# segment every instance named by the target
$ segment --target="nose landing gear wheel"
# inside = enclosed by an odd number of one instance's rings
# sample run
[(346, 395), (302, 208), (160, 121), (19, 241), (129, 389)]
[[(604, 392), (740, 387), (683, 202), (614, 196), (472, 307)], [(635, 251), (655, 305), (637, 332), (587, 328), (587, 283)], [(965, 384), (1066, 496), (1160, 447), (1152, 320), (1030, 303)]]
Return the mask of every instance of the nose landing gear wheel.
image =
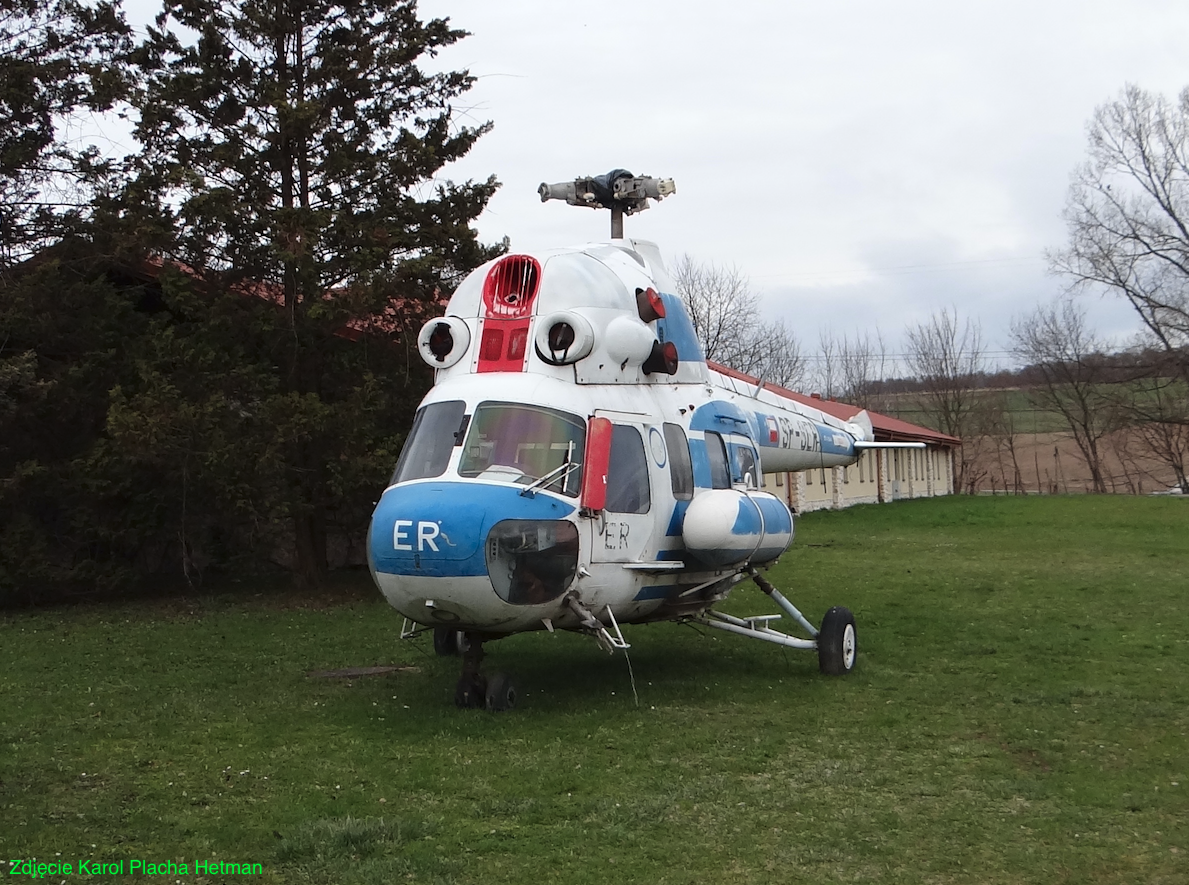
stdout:
[(854, 615), (846, 607), (836, 606), (828, 611), (823, 619), (817, 640), (820, 672), (830, 675), (842, 675), (850, 672), (854, 667), (857, 656), (857, 640)]

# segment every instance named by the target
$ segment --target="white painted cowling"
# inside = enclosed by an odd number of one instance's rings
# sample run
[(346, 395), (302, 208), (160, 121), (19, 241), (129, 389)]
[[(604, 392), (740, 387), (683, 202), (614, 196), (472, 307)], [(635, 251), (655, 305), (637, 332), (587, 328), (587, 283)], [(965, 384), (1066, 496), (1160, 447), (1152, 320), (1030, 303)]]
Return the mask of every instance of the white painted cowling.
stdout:
[(792, 515), (782, 500), (766, 492), (745, 492), (735, 489), (717, 489), (699, 492), (687, 508), (683, 523), (683, 540), (688, 550), (701, 561), (714, 567), (733, 567), (749, 562), (754, 565), (770, 563), (787, 550), (793, 540), (793, 524)]
[(421, 356), (428, 365), (436, 369), (450, 368), (460, 361), (470, 348), (471, 334), (465, 320), (456, 316), (444, 316), (427, 321), (422, 327), (418, 336), (418, 349)]

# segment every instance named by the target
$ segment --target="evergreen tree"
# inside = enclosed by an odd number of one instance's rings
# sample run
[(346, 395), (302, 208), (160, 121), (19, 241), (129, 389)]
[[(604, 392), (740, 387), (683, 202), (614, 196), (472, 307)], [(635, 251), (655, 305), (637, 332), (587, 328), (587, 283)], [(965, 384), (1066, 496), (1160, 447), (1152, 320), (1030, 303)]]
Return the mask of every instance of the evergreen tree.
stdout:
[(128, 461), (104, 441), (111, 390), (136, 382), (135, 359), (129, 347), (151, 335), (151, 316), (138, 305), (143, 293), (134, 285), (113, 286), (93, 261), (58, 247), (23, 265), (0, 283), (0, 364), (0, 602), (26, 603), (77, 591), (108, 591), (128, 586), (135, 576), (133, 566), (155, 534), (159, 521), (145, 512), (161, 505), (145, 493), (152, 488)]
[(0, 0), (0, 602), (37, 600), (47, 585), (111, 584), (120, 580), (127, 551), (116, 554), (101, 536), (113, 525), (101, 511), (103, 495), (92, 495), (95, 477), (86, 467), (90, 447), (102, 429), (109, 387), (118, 382), (120, 337), (133, 331), (125, 312), (128, 302), (95, 276), (86, 277), (40, 254), (90, 216), (92, 195), (107, 184), (115, 167), (83, 139), (79, 125), (86, 114), (110, 110), (128, 92), (127, 55), (132, 47), (131, 32), (116, 1), (95, 0)]
[(127, 86), (124, 59), (131, 46), (131, 32), (117, 3), (106, 0), (89, 4), (78, 0), (0, 0), (0, 272), (62, 234), (64, 223), (86, 216), (90, 191), (98, 175), (110, 170), (95, 148), (72, 144), (69, 124), (77, 111), (108, 111), (125, 93)]
[[(194, 468), (190, 453), (210, 462), (226, 444), (250, 453), (268, 476), (231, 471), (210, 499), (235, 500), (258, 522), (285, 518), (291, 527), (292, 563), (300, 579), (315, 584), (327, 568), (327, 538), (336, 521), (362, 532), (367, 510), (386, 474), (428, 376), (410, 373), (408, 354), (393, 344), (439, 308), (440, 298), (464, 273), (497, 252), (478, 243), (471, 225), (494, 191), (496, 181), (431, 184), (445, 164), (464, 155), (488, 127), (458, 126), (451, 105), (473, 82), (466, 72), (425, 73), (417, 62), (465, 36), (442, 20), (420, 21), (412, 0), (187, 0), (166, 5), (137, 56), (145, 75), (135, 102), (142, 152), (135, 162), (136, 178), (116, 208), (126, 229), (169, 231), (158, 245), (166, 261), (188, 272), (163, 287), (167, 308), (184, 320), (172, 332), (179, 353), (146, 362), (143, 395), (120, 399), (117, 422), (125, 445), (155, 459), (174, 489)], [(176, 415), (182, 402), (202, 413), (239, 415), (238, 439), (209, 433), (218, 422), (182, 427), (163, 418)], [(196, 442), (182, 437), (204, 427)]]

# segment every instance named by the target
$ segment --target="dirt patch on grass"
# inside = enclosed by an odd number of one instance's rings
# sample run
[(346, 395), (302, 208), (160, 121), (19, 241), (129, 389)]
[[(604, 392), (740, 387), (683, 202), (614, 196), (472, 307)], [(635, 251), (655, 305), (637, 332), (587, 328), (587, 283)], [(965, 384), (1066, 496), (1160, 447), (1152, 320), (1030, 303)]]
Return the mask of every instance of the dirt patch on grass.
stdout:
[(0, 614), (34, 610), (97, 610), (116, 618), (124, 611), (134, 613), (136, 617), (166, 620), (191, 618), (218, 611), (317, 611), (334, 609), (366, 602), (373, 602), (382, 598), (366, 569), (352, 568), (334, 572), (326, 578), (321, 588), (296, 587), (288, 575), (246, 578), (233, 580), (211, 580), (199, 588), (177, 583), (161, 584), (118, 596), (99, 594), (58, 599), (50, 603), (22, 608), (15, 606), (0, 610)]
[(413, 666), (390, 666), (351, 667), (331, 670), (310, 671), (307, 675), (312, 678), (354, 678), (378, 675), (384, 675), (395, 672), (420, 672), (420, 668)]

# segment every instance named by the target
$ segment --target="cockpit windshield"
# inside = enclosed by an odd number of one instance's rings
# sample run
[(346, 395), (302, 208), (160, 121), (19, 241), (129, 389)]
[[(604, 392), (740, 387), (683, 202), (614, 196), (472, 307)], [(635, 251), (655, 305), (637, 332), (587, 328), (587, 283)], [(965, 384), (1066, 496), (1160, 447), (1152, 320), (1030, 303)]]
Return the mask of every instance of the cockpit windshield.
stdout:
[(453, 448), (458, 445), (465, 427), (465, 402), (456, 400), (431, 403), (418, 411), (390, 484), (440, 476), (446, 471)]
[(584, 455), (585, 423), (576, 416), (543, 407), (504, 403), (483, 403), (475, 410), (458, 470), (461, 476), (499, 478), (554, 491), (573, 497), (577, 496), (581, 487), (581, 466)]

